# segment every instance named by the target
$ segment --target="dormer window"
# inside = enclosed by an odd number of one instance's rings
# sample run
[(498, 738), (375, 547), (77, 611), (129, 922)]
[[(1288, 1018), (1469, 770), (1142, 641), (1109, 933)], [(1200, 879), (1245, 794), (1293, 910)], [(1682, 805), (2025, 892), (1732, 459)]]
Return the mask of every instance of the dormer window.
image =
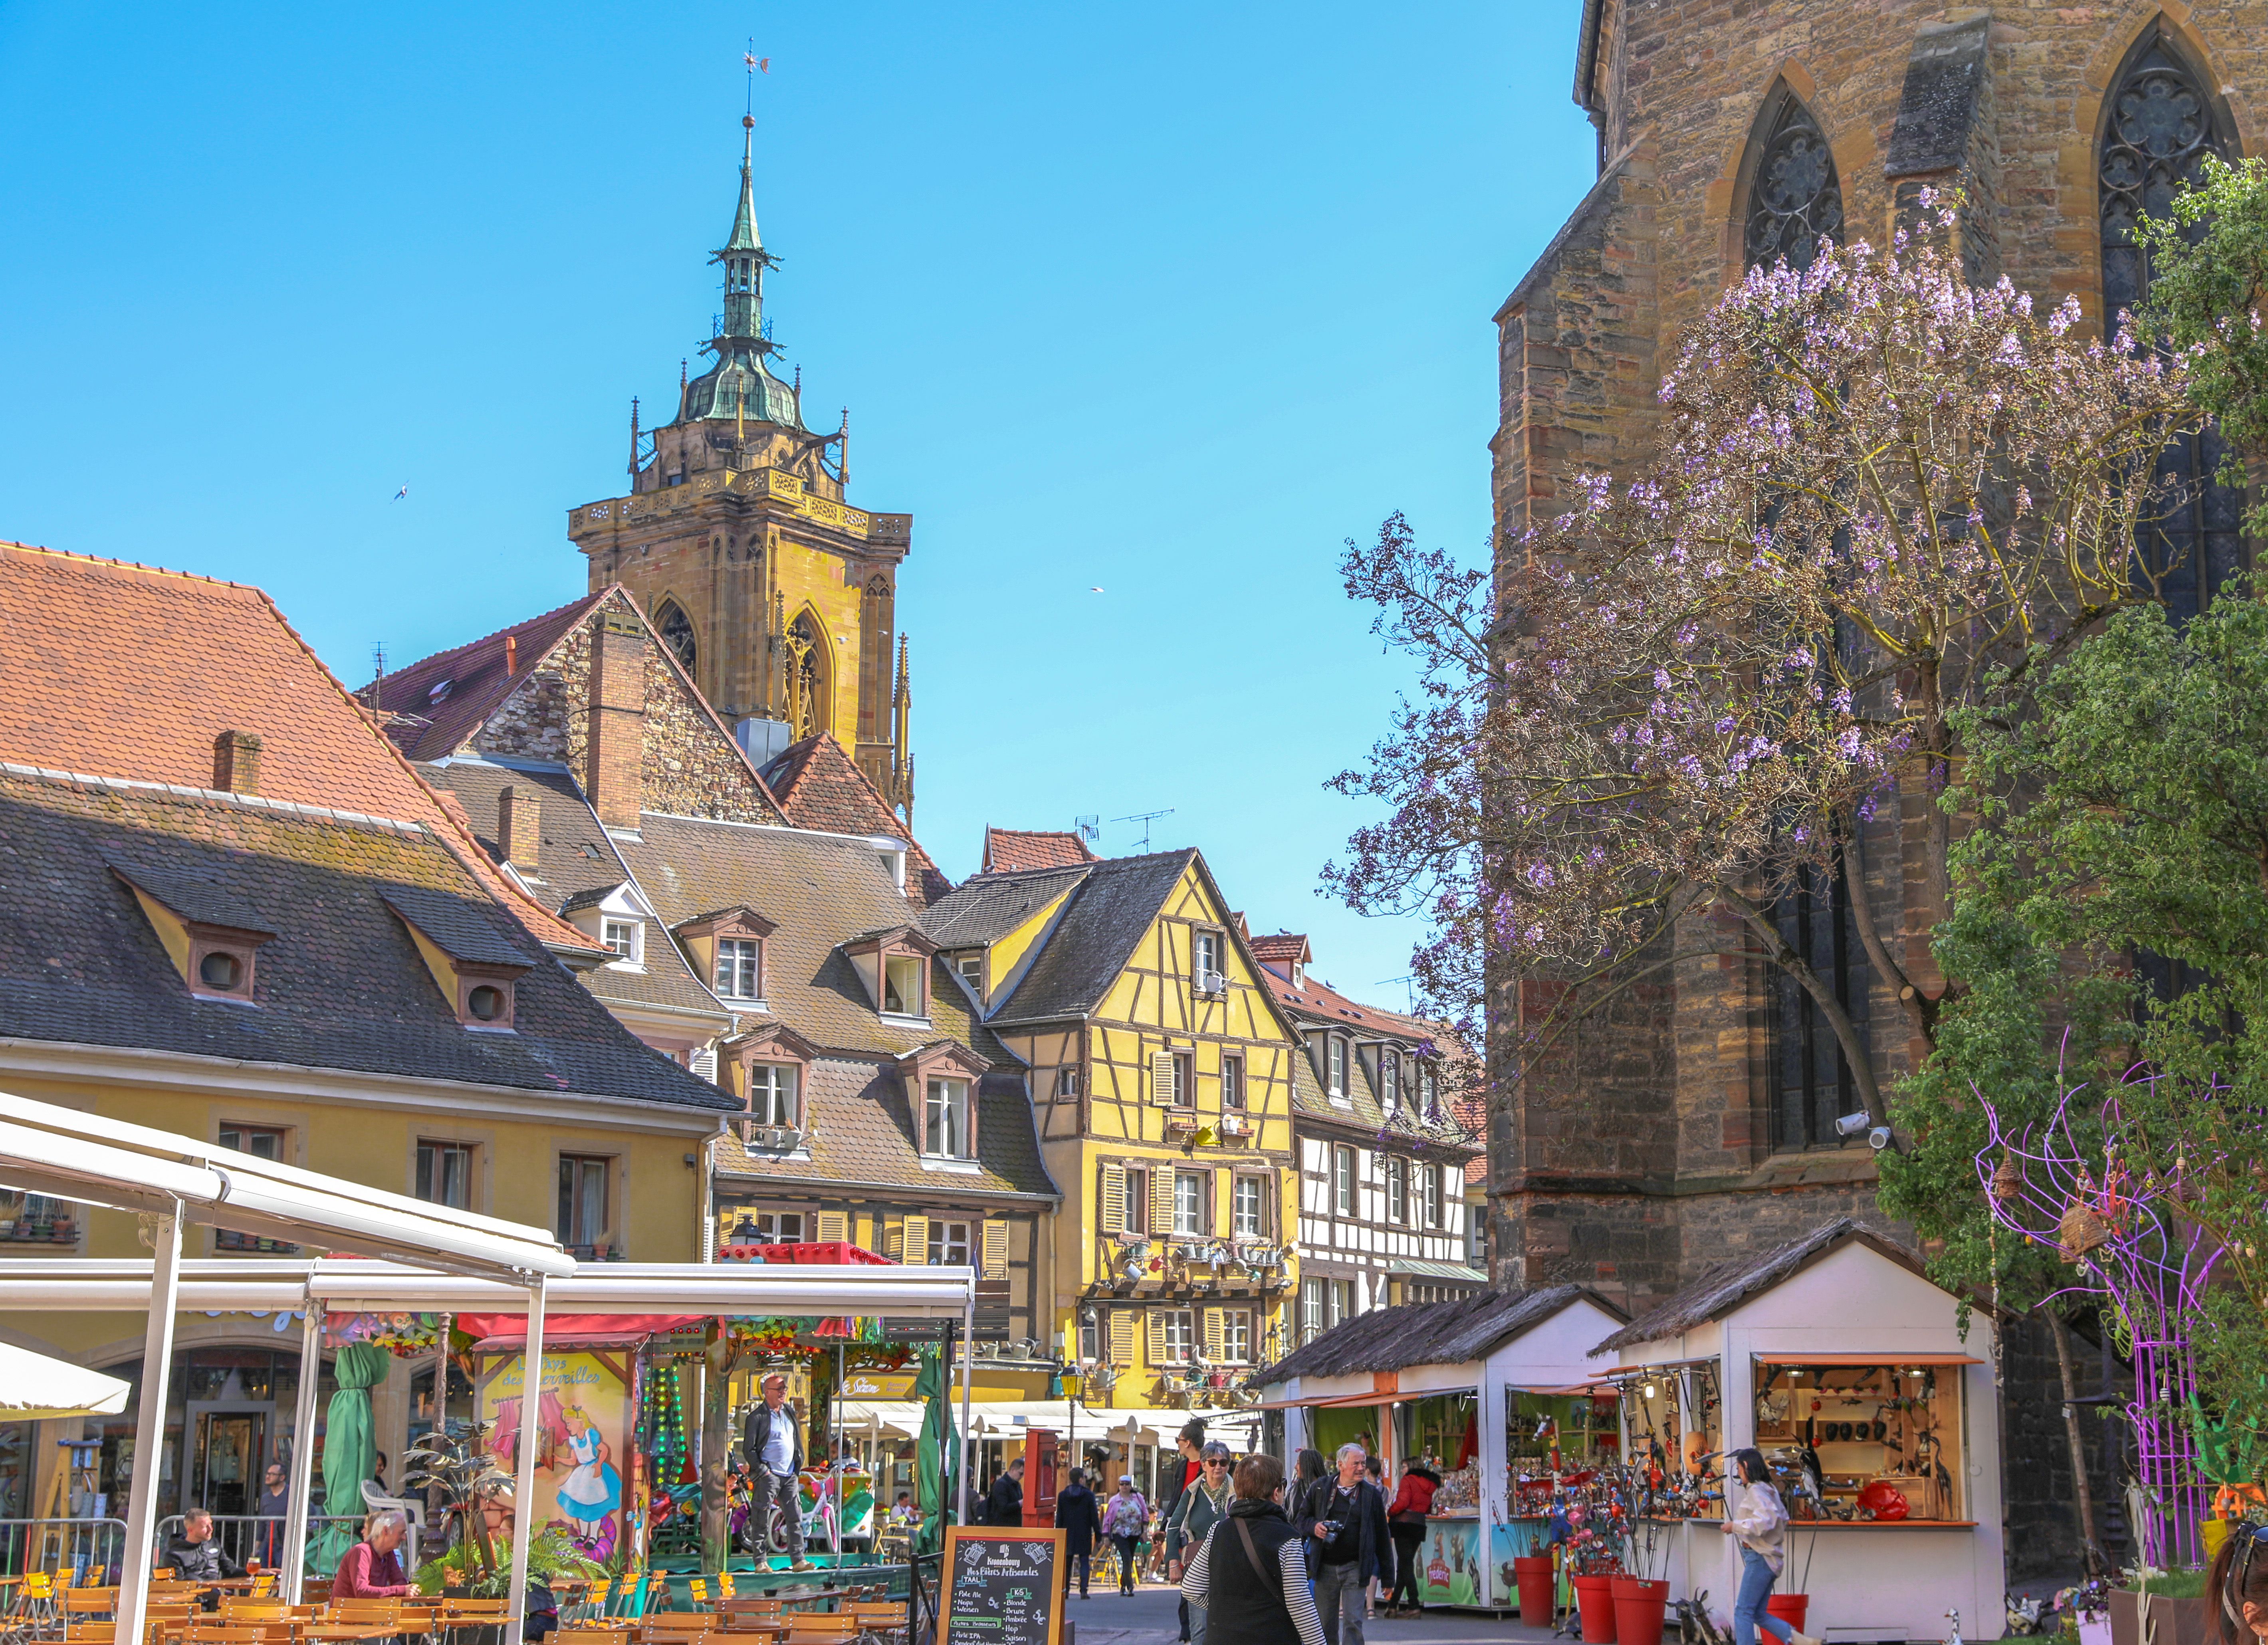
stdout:
[(971, 1082), (964, 1078), (940, 1076), (926, 1080), (923, 1151), (931, 1156), (957, 1159), (971, 1157)]
[(745, 906), (735, 906), (706, 914), (673, 928), (699, 973), (707, 976), (717, 996), (734, 1005), (762, 1010), (765, 983), (765, 944), (776, 929), (775, 923)]
[(806, 1076), (818, 1048), (781, 1024), (774, 1023), (725, 1042), (722, 1050), (731, 1073), (725, 1083), (742, 1098), (746, 1110), (737, 1125), (744, 1143), (751, 1148), (779, 1149), (799, 1146), (808, 1131), (810, 1118), (803, 1105), (807, 1088)]
[(633, 882), (624, 880), (579, 892), (559, 906), (558, 912), (608, 953), (607, 965), (616, 969), (644, 970), (646, 924), (656, 917)]
[(753, 1063), (749, 1067), (748, 1112), (754, 1125), (795, 1129), (799, 1123), (798, 1091), (799, 1069), (792, 1064)]
[(1347, 1070), (1347, 1042), (1341, 1036), (1330, 1035), (1326, 1038), (1326, 1095), (1335, 1100), (1346, 1100), (1348, 1096)]
[(1380, 1094), (1381, 1102), (1389, 1113), (1398, 1107), (1400, 1099), (1399, 1058), (1393, 1049), (1381, 1049), (1380, 1059)]
[(534, 968), (527, 960), (495, 927), (482, 905), (474, 905), (444, 892), (404, 885), (383, 887), (380, 897), (400, 920), (460, 1025), (477, 1032), (512, 1032), (515, 1022), (517, 982)]
[(643, 922), (634, 920), (608, 918), (602, 922), (601, 941), (603, 946), (622, 961), (637, 964), (643, 960)]
[(762, 944), (760, 940), (747, 938), (720, 938), (718, 943), (714, 975), (715, 991), (723, 998), (737, 1000), (755, 1000), (763, 997), (761, 983)]
[(111, 870), (133, 894), (166, 954), (195, 999), (254, 1004), (257, 951), (276, 936), (257, 912), (228, 887), (180, 867), (126, 859), (110, 860)]
[(886, 958), (884, 967), (884, 996), (881, 1010), (887, 1016), (924, 1017), (928, 1014), (925, 986), (927, 966), (919, 957), (892, 955)]

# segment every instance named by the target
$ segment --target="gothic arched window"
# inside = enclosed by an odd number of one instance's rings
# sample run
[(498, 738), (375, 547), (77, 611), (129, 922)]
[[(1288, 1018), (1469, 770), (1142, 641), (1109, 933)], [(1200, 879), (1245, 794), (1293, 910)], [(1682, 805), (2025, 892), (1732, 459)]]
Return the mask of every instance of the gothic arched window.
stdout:
[(788, 631), (786, 667), (788, 674), (789, 721), (796, 741), (832, 729), (825, 638), (811, 613), (799, 613)]
[[(2131, 49), (2108, 99), (2097, 152), (2106, 333), (2113, 335), (2146, 294), (2151, 278), (2146, 253), (2133, 239), (2133, 225), (2142, 216), (2163, 217), (2177, 187), (2195, 176), (2205, 154), (2231, 158), (2235, 145), (2206, 84), (2178, 48), (2154, 22)], [(2161, 478), (2171, 482), (2159, 515), (2139, 529), (2138, 577), (2154, 588), (2176, 621), (2196, 614), (2242, 564), (2242, 495), (2213, 479), (2224, 454), (2218, 431), (2208, 430), (2171, 442), (2157, 465)]]
[(1743, 244), (1746, 266), (1771, 268), (1782, 261), (1799, 271), (1810, 267), (1822, 241), (1839, 242), (1844, 226), (1843, 201), (1832, 155), (1819, 127), (1801, 100), (1782, 83), (1767, 100), (1760, 148), (1751, 166)]
[(658, 614), (657, 626), (662, 641), (688, 673), (695, 670), (697, 657), (697, 644), (693, 626), (686, 614), (674, 601), (665, 601)]

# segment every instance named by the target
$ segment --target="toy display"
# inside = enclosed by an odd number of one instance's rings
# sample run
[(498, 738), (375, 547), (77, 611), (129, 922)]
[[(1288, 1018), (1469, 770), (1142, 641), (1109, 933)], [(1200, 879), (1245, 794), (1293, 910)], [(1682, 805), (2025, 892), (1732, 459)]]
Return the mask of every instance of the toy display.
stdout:
[(1958, 1376), (1940, 1374), (1940, 1367), (1883, 1364), (1863, 1366), (1758, 1365), (1756, 1439), (1774, 1470), (1792, 1520), (1951, 1521), (1960, 1519)]

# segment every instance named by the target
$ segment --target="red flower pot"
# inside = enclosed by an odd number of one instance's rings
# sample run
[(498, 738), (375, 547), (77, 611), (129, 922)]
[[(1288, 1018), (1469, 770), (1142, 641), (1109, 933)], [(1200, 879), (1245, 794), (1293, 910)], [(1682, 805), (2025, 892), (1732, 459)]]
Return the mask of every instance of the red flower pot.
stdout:
[(1625, 1577), (1614, 1579), (1612, 1592), (1618, 1645), (1661, 1645), (1669, 1584), (1665, 1581), (1651, 1581)]
[(1577, 1575), (1571, 1578), (1581, 1622), (1583, 1645), (1617, 1645), (1618, 1638), (1611, 1575)]
[(1553, 1614), (1553, 1561), (1550, 1554), (1515, 1557), (1513, 1564), (1522, 1624), (1530, 1627), (1549, 1626)]
[(1775, 1594), (1767, 1597), (1767, 1612), (1784, 1620), (1794, 1633), (1804, 1634), (1808, 1611), (1808, 1594)]

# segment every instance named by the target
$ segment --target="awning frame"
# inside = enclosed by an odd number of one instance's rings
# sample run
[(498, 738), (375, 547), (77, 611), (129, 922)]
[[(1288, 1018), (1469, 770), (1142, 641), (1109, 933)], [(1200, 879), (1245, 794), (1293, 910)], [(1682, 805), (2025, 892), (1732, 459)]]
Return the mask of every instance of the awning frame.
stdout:
[(1824, 1368), (1897, 1367), (1937, 1367), (1984, 1365), (1989, 1362), (1975, 1355), (1949, 1353), (1786, 1352), (1753, 1353), (1753, 1362), (1762, 1365), (1817, 1366)]

